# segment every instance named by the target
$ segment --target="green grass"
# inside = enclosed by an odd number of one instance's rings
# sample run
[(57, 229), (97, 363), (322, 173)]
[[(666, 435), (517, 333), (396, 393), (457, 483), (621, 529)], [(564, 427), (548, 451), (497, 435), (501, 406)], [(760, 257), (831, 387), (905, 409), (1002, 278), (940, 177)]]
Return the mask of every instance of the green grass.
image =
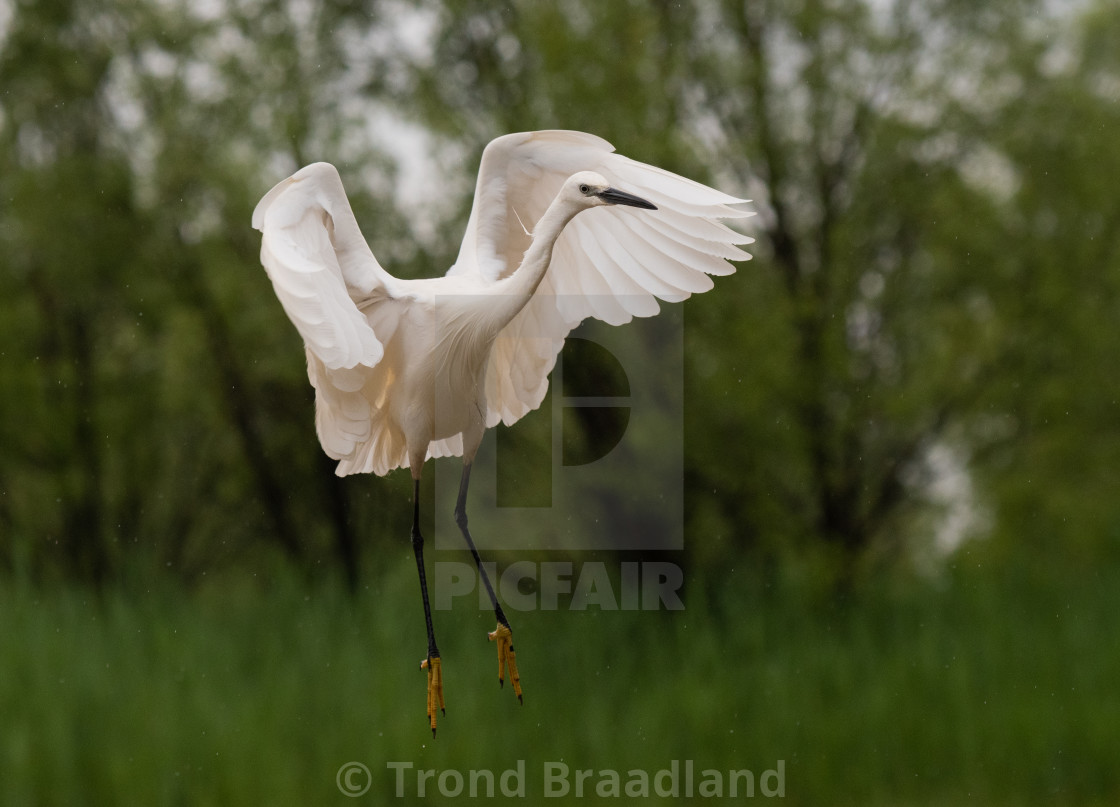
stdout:
[[(0, 594), (0, 803), (50, 805), (412, 804), (473, 801), (466, 796), (418, 798), (412, 771), (403, 798), (396, 798), (389, 761), (409, 762), (415, 769), (504, 771), (525, 759), (525, 804), (542, 800), (544, 763), (562, 761), (573, 769), (657, 772), (676, 760), (694, 760), (697, 784), (701, 769), (766, 771), (784, 760), (785, 804), (1115, 804), (1120, 796), (1120, 650), (1113, 627), (1120, 608), (1120, 568), (1041, 574), (990, 569), (955, 574), (945, 580), (866, 590), (839, 609), (821, 605), (792, 591), (764, 593), (742, 572), (688, 585), (685, 612), (532, 612), (511, 614), (525, 690), (524, 707), (495, 685), (496, 653), (484, 636), (494, 618), (468, 604), (435, 615), (444, 663), (448, 712), (434, 742), (424, 723), (423, 628), (413, 567), (405, 557), (353, 600), (331, 586), (218, 586), (188, 595), (170, 584), (147, 596), (3, 586)], [(373, 788), (359, 799), (345, 798), (336, 787), (336, 771), (350, 760), (369, 766)], [(595, 774), (585, 798), (550, 798), (553, 803), (630, 803), (594, 797)], [(651, 796), (647, 803), (691, 802)]]

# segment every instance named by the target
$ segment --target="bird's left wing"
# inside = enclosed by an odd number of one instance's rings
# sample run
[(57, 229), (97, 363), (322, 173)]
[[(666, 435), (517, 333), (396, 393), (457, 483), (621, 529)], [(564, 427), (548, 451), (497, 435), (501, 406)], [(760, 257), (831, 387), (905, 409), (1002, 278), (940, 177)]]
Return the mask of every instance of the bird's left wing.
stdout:
[(547, 377), (568, 332), (589, 316), (614, 324), (626, 323), (634, 316), (651, 316), (659, 311), (658, 299), (673, 303), (713, 287), (711, 276), (735, 272), (729, 261), (751, 258), (740, 246), (754, 241), (722, 224), (721, 219), (745, 218), (754, 214), (739, 207), (745, 201), (667, 171), (620, 156), (607, 141), (589, 134), (569, 131), (544, 131), (506, 135), (493, 140), (483, 152), (472, 211), (458, 259), (448, 274), (474, 276), (491, 283), (516, 271), (531, 240), (531, 232), (568, 177), (579, 171), (597, 171), (616, 187), (651, 201), (659, 209), (640, 212), (628, 207), (602, 207), (576, 216), (564, 229), (555, 245), (550, 268), (529, 303), (496, 339), (487, 373), (488, 425), (511, 423), (539, 405), (547, 390)]
[(307, 166), (275, 186), (260, 201), (253, 213), (252, 225), (263, 233), (261, 259), (284, 309), (311, 351), (329, 371), (376, 365), (383, 356), (383, 344), (357, 306), (379, 297), (392, 297), (396, 280), (379, 265), (360, 231), (336, 169), (328, 163), (317, 163)]

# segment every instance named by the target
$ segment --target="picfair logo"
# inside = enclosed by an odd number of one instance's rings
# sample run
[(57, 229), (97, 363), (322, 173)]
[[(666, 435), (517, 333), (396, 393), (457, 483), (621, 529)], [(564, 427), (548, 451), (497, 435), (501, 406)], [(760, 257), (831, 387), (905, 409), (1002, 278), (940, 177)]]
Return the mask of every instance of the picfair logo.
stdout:
[[(567, 337), (552, 372), (548, 392), (540, 407), (512, 425), (489, 430), (474, 463), (468, 507), (473, 538), (480, 549), (643, 550), (674, 550), (683, 548), (683, 328), (678, 307), (668, 306), (657, 316), (614, 327), (588, 319)], [(437, 501), (454, 500), (461, 474), (458, 460), (444, 460), (436, 464)], [(436, 512), (436, 549), (462, 549), (462, 538), (449, 512)]]

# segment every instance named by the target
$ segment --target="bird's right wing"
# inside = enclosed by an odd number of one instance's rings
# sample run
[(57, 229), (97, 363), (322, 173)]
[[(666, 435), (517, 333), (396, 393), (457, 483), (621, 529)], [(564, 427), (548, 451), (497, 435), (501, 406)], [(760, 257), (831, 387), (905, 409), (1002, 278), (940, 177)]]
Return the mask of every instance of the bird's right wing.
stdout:
[(261, 259), (280, 301), (310, 351), (328, 371), (375, 365), (383, 358), (383, 345), (357, 305), (381, 297), (392, 297), (396, 281), (378, 264), (360, 231), (336, 169), (328, 163), (317, 163), (307, 166), (275, 186), (262, 199), (253, 212), (252, 225), (263, 233)]
[[(400, 461), (404, 448), (395, 444), (362, 391), (371, 374), (380, 372), (386, 345), (397, 327), (399, 307), (388, 304), (400, 299), (400, 282), (387, 273), (375, 259), (359, 229), (336, 168), (323, 162), (305, 167), (270, 190), (254, 210), (252, 224), (263, 233), (261, 259), (285, 311), (305, 341), (309, 379), (316, 391), (316, 430), (323, 449), (330, 456), (341, 461), (338, 474), (374, 470), (381, 475)], [(364, 450), (360, 468), (354, 464), (355, 451)]]

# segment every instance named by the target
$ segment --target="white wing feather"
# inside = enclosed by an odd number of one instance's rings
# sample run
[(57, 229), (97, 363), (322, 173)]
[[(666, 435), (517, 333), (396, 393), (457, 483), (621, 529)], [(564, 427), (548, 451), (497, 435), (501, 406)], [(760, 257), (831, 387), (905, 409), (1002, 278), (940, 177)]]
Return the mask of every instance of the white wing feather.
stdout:
[(383, 354), (383, 346), (356, 304), (382, 293), (388, 297), (395, 281), (377, 262), (360, 232), (335, 167), (323, 162), (309, 165), (274, 187), (259, 203), (253, 213), (253, 226), (263, 233), (261, 259), (281, 303), (309, 349), (328, 370), (377, 365)]
[(617, 155), (609, 142), (584, 132), (548, 131), (508, 135), (492, 140), (483, 153), (472, 211), (458, 259), (448, 274), (475, 276), (483, 286), (515, 272), (532, 239), (529, 234), (568, 177), (579, 171), (596, 171), (618, 188), (647, 199), (659, 208), (653, 212), (604, 207), (575, 218), (566, 226), (554, 248), (551, 266), (530, 302), (498, 337), (490, 359), (486, 382), (489, 427), (500, 421), (510, 424), (541, 404), (547, 389), (547, 378), (568, 333), (589, 316), (613, 324), (626, 324), (632, 317), (656, 315), (659, 301), (678, 302), (714, 286), (710, 276), (735, 272), (729, 261), (752, 257), (738, 247), (754, 241), (721, 223), (721, 219), (744, 218), (754, 214), (737, 206), (747, 202), (667, 171)]
[(382, 446), (386, 441), (380, 421), (362, 390), (371, 372), (384, 356), (384, 341), (391, 337), (395, 322), (383, 327), (380, 339), (358, 305), (392, 298), (397, 281), (378, 264), (360, 232), (336, 169), (325, 162), (305, 167), (267, 192), (253, 212), (253, 226), (263, 233), (261, 259), (281, 304), (305, 342), (309, 378), (316, 391), (316, 429), (324, 451), (331, 457), (345, 460), (364, 448), (366, 456), (375, 448), (393, 456), (391, 460), (376, 459), (370, 463), (382, 473), (404, 452), (397, 446)]
[[(416, 301), (433, 296), (442, 282), (454, 285), (454, 293), (484, 293), (488, 286), (516, 271), (531, 240), (530, 233), (569, 176), (583, 170), (597, 171), (615, 186), (650, 200), (659, 210), (639, 212), (608, 207), (574, 218), (564, 229), (554, 247), (550, 267), (529, 303), (500, 333), (492, 345), (485, 381), (487, 426), (513, 422), (540, 405), (547, 391), (548, 378), (567, 334), (588, 316), (616, 325), (658, 313), (659, 301), (678, 302), (712, 287), (710, 276), (734, 272), (728, 261), (751, 257), (738, 247), (754, 240), (728, 228), (719, 220), (754, 215), (737, 207), (743, 201), (666, 171), (614, 154), (612, 145), (597, 137), (577, 132), (547, 131), (503, 136), (489, 143), (483, 154), (472, 211), (457, 262), (441, 282), (395, 280), (378, 264), (361, 234), (335, 168), (323, 162), (307, 166), (269, 191), (254, 210), (253, 226), (263, 232), (261, 259), (286, 312), (305, 341), (310, 379), (316, 390), (316, 427), (324, 451), (340, 460), (337, 473), (386, 472), (409, 461), (400, 424), (391, 422), (387, 401), (404, 357), (397, 336), (403, 312)], [(462, 433), (429, 444), (428, 456), (462, 455)]]

